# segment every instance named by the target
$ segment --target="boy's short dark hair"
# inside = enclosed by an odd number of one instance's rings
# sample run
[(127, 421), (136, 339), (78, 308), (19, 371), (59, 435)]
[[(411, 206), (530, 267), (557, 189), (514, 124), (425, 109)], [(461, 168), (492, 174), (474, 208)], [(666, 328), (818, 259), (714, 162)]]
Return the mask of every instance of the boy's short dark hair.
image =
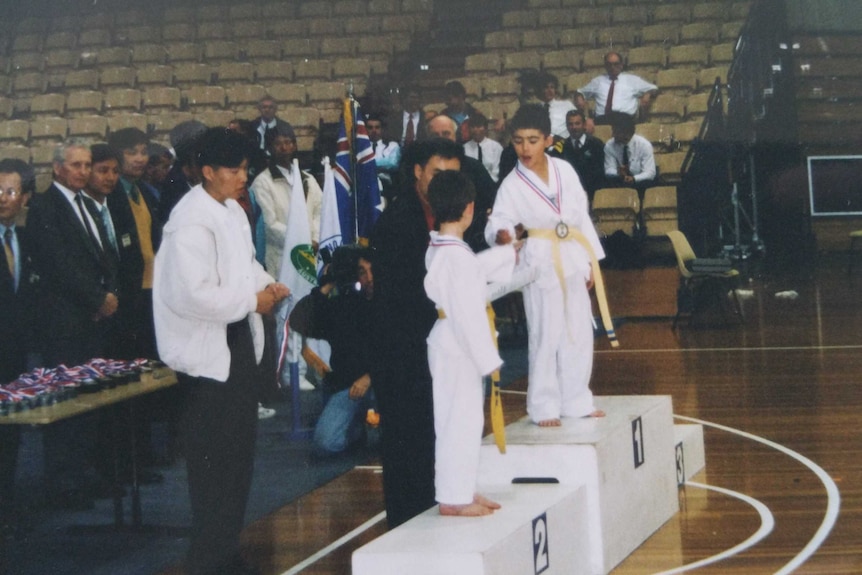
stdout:
[(411, 187), (415, 184), (414, 166), (418, 165), (424, 168), (433, 156), (438, 156), (445, 159), (457, 159), (463, 163), (464, 155), (463, 146), (445, 138), (433, 138), (426, 140), (416, 141), (404, 148), (400, 168), (405, 183)]
[(479, 127), (487, 129), (488, 125), (488, 120), (483, 114), (479, 113), (475, 113), (469, 117), (469, 127)]
[(203, 132), (197, 141), (196, 164), (200, 167), (209, 166), (215, 168), (235, 168), (240, 166), (244, 160), (248, 160), (251, 152), (250, 145), (247, 139), (235, 131), (225, 128), (210, 128)]
[(146, 133), (137, 128), (131, 127), (120, 129), (112, 133), (108, 138), (108, 144), (112, 147), (120, 151), (134, 148), (139, 145), (149, 143), (149, 139)]
[(168, 158), (172, 160), (173, 156), (168, 148), (156, 142), (150, 142), (147, 147), (147, 151), (149, 158), (149, 164), (151, 165), (155, 164), (163, 158)]
[(626, 132), (635, 132), (635, 123), (634, 119), (631, 115), (620, 112), (612, 112), (606, 115), (607, 120), (615, 131)]
[(118, 165), (122, 166), (122, 152), (118, 149), (104, 143), (95, 143), (90, 148), (92, 159), (92, 165), (113, 159), (117, 161)]
[(0, 161), (0, 173), (7, 174), (17, 173), (21, 180), (21, 189), (23, 193), (31, 193), (35, 192), (36, 184), (34, 169), (26, 162), (22, 160), (14, 158), (5, 158)]
[(535, 129), (540, 131), (546, 136), (550, 135), (551, 131), (551, 126), (549, 114), (541, 104), (525, 104), (517, 110), (510, 123), (510, 129), (513, 134), (517, 131), (523, 129)]
[(466, 96), (466, 90), (464, 86), (460, 81), (455, 80), (449, 82), (445, 84), (444, 93), (447, 97), (452, 96)]
[(572, 117), (576, 116), (580, 117), (582, 121), (586, 121), (586, 115), (582, 110), (578, 109), (570, 109), (566, 114), (566, 122)]
[(435, 175), (429, 184), (428, 199), (436, 223), (434, 228), (439, 228), (439, 224), (459, 221), (468, 205), (475, 201), (476, 193), (472, 181), (465, 175), (458, 171), (446, 170)]

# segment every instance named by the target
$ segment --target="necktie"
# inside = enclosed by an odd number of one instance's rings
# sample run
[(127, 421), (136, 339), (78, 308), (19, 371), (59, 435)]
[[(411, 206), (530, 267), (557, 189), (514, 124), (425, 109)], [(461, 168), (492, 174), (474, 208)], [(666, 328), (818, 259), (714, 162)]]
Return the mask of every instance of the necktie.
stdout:
[(108, 240), (116, 254), (119, 255), (118, 247), (115, 232), (107, 205), (103, 204), (98, 207), (105, 229), (107, 233)]
[(483, 152), (480, 144), (477, 144), (477, 158), (480, 163), (484, 162), (483, 161)]
[(81, 193), (77, 193), (75, 198), (79, 211), (84, 223), (87, 232), (97, 252), (101, 254), (102, 252), (101, 242), (95, 233), (90, 223), (87, 212), (82, 200)]
[(612, 110), (615, 85), (616, 78), (611, 78), (611, 83), (608, 91), (605, 109), (604, 113), (607, 114), (611, 112)]
[(413, 120), (412, 113), (409, 117), (405, 135), (405, 140), (404, 138), (405, 145), (409, 144), (413, 142), (415, 138), (415, 128)]
[(623, 163), (627, 168), (629, 165), (629, 151), (628, 144), (627, 144), (623, 146)]
[(14, 254), (12, 242), (13, 238), (13, 232), (11, 227), (7, 227), (4, 233), (4, 246), (8, 268), (15, 285), (17, 285), (16, 268), (15, 254)]
[(140, 204), (140, 197), (141, 193), (139, 188), (136, 183), (132, 183), (132, 187), (130, 189), (129, 194), (131, 198), (136, 204)]
[(580, 150), (582, 145), (581, 142), (580, 138), (574, 140), (574, 147), (576, 151), (579, 151)]
[(376, 151), (377, 146), (377, 142), (373, 140), (372, 145), (372, 150), (375, 156), (377, 156)]

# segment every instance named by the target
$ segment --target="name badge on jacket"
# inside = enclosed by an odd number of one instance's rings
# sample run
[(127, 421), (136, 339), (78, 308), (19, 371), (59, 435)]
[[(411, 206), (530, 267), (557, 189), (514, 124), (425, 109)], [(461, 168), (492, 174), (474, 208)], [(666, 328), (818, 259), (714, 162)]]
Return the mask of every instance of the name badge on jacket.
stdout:
[(132, 240), (130, 234), (126, 233), (128, 234), (123, 234), (121, 237), (121, 241), (122, 247), (126, 248), (132, 245)]

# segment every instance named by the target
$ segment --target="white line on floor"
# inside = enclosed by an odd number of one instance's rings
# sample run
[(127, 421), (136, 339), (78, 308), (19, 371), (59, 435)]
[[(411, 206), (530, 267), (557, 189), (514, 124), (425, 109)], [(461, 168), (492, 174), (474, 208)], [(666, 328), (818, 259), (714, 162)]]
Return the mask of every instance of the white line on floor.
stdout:
[(744, 551), (754, 546), (771, 532), (775, 523), (774, 518), (768, 507), (760, 501), (742, 493), (710, 485), (690, 481), (686, 481), (685, 485), (718, 492), (744, 501), (756, 509), (760, 515), (761, 523), (757, 531), (750, 536), (744, 541), (722, 552), (707, 558), (656, 574), (657, 575), (670, 575), (684, 572), (717, 563)]
[(700, 353), (709, 352), (761, 352), (778, 351), (783, 352), (790, 351), (813, 350), (827, 351), (840, 350), (849, 350), (862, 349), (862, 344), (856, 344), (852, 345), (810, 346), (743, 347), (705, 348), (676, 348), (654, 349), (631, 349), (619, 348), (611, 350), (595, 350), (595, 354), (641, 353), (641, 354), (656, 353), (689, 353), (696, 352)]
[(361, 525), (311, 556), (281, 574), (284, 575), (294, 575), (300, 572), (307, 567), (367, 530), (386, 518), (386, 513), (384, 510)]
[(791, 457), (810, 469), (823, 482), (827, 495), (827, 504), (824, 518), (820, 526), (806, 546), (789, 562), (780, 569), (774, 575), (786, 575), (791, 573), (817, 551), (828, 535), (837, 520), (840, 507), (840, 493), (834, 481), (821, 467), (806, 457), (782, 445), (753, 434), (718, 424), (675, 414), (675, 418), (732, 433), (766, 445)]

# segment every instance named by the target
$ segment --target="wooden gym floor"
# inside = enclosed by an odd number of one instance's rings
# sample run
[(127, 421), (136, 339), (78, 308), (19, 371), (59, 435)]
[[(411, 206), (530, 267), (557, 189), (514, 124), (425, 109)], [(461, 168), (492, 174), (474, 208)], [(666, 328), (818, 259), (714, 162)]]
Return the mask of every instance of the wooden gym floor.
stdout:
[[(828, 254), (788, 272), (764, 273), (757, 262), (747, 262), (740, 286), (745, 322), (710, 309), (672, 332), (669, 321), (675, 310), (677, 271), (671, 267), (605, 272), (612, 314), (618, 319), (620, 348), (612, 350), (603, 337), (597, 339), (592, 389), (596, 395), (671, 394), (678, 422), (697, 420), (705, 423), (706, 468), (679, 492), (681, 511), (613, 571), (614, 575), (681, 572), (680, 566), (703, 562), (690, 573), (754, 575), (787, 572), (836, 575), (862, 573), (862, 360), (862, 270), (854, 285), (848, 280), (845, 254)], [(349, 574), (351, 552), (384, 532), (381, 477), (377, 468), (357, 468), (248, 527), (244, 535), (246, 556), (260, 565), (264, 574)], [(524, 416), (524, 378), (508, 387), (504, 400), (507, 423)], [(775, 297), (792, 290), (799, 296)], [(164, 575), (182, 573), (177, 567)]]

